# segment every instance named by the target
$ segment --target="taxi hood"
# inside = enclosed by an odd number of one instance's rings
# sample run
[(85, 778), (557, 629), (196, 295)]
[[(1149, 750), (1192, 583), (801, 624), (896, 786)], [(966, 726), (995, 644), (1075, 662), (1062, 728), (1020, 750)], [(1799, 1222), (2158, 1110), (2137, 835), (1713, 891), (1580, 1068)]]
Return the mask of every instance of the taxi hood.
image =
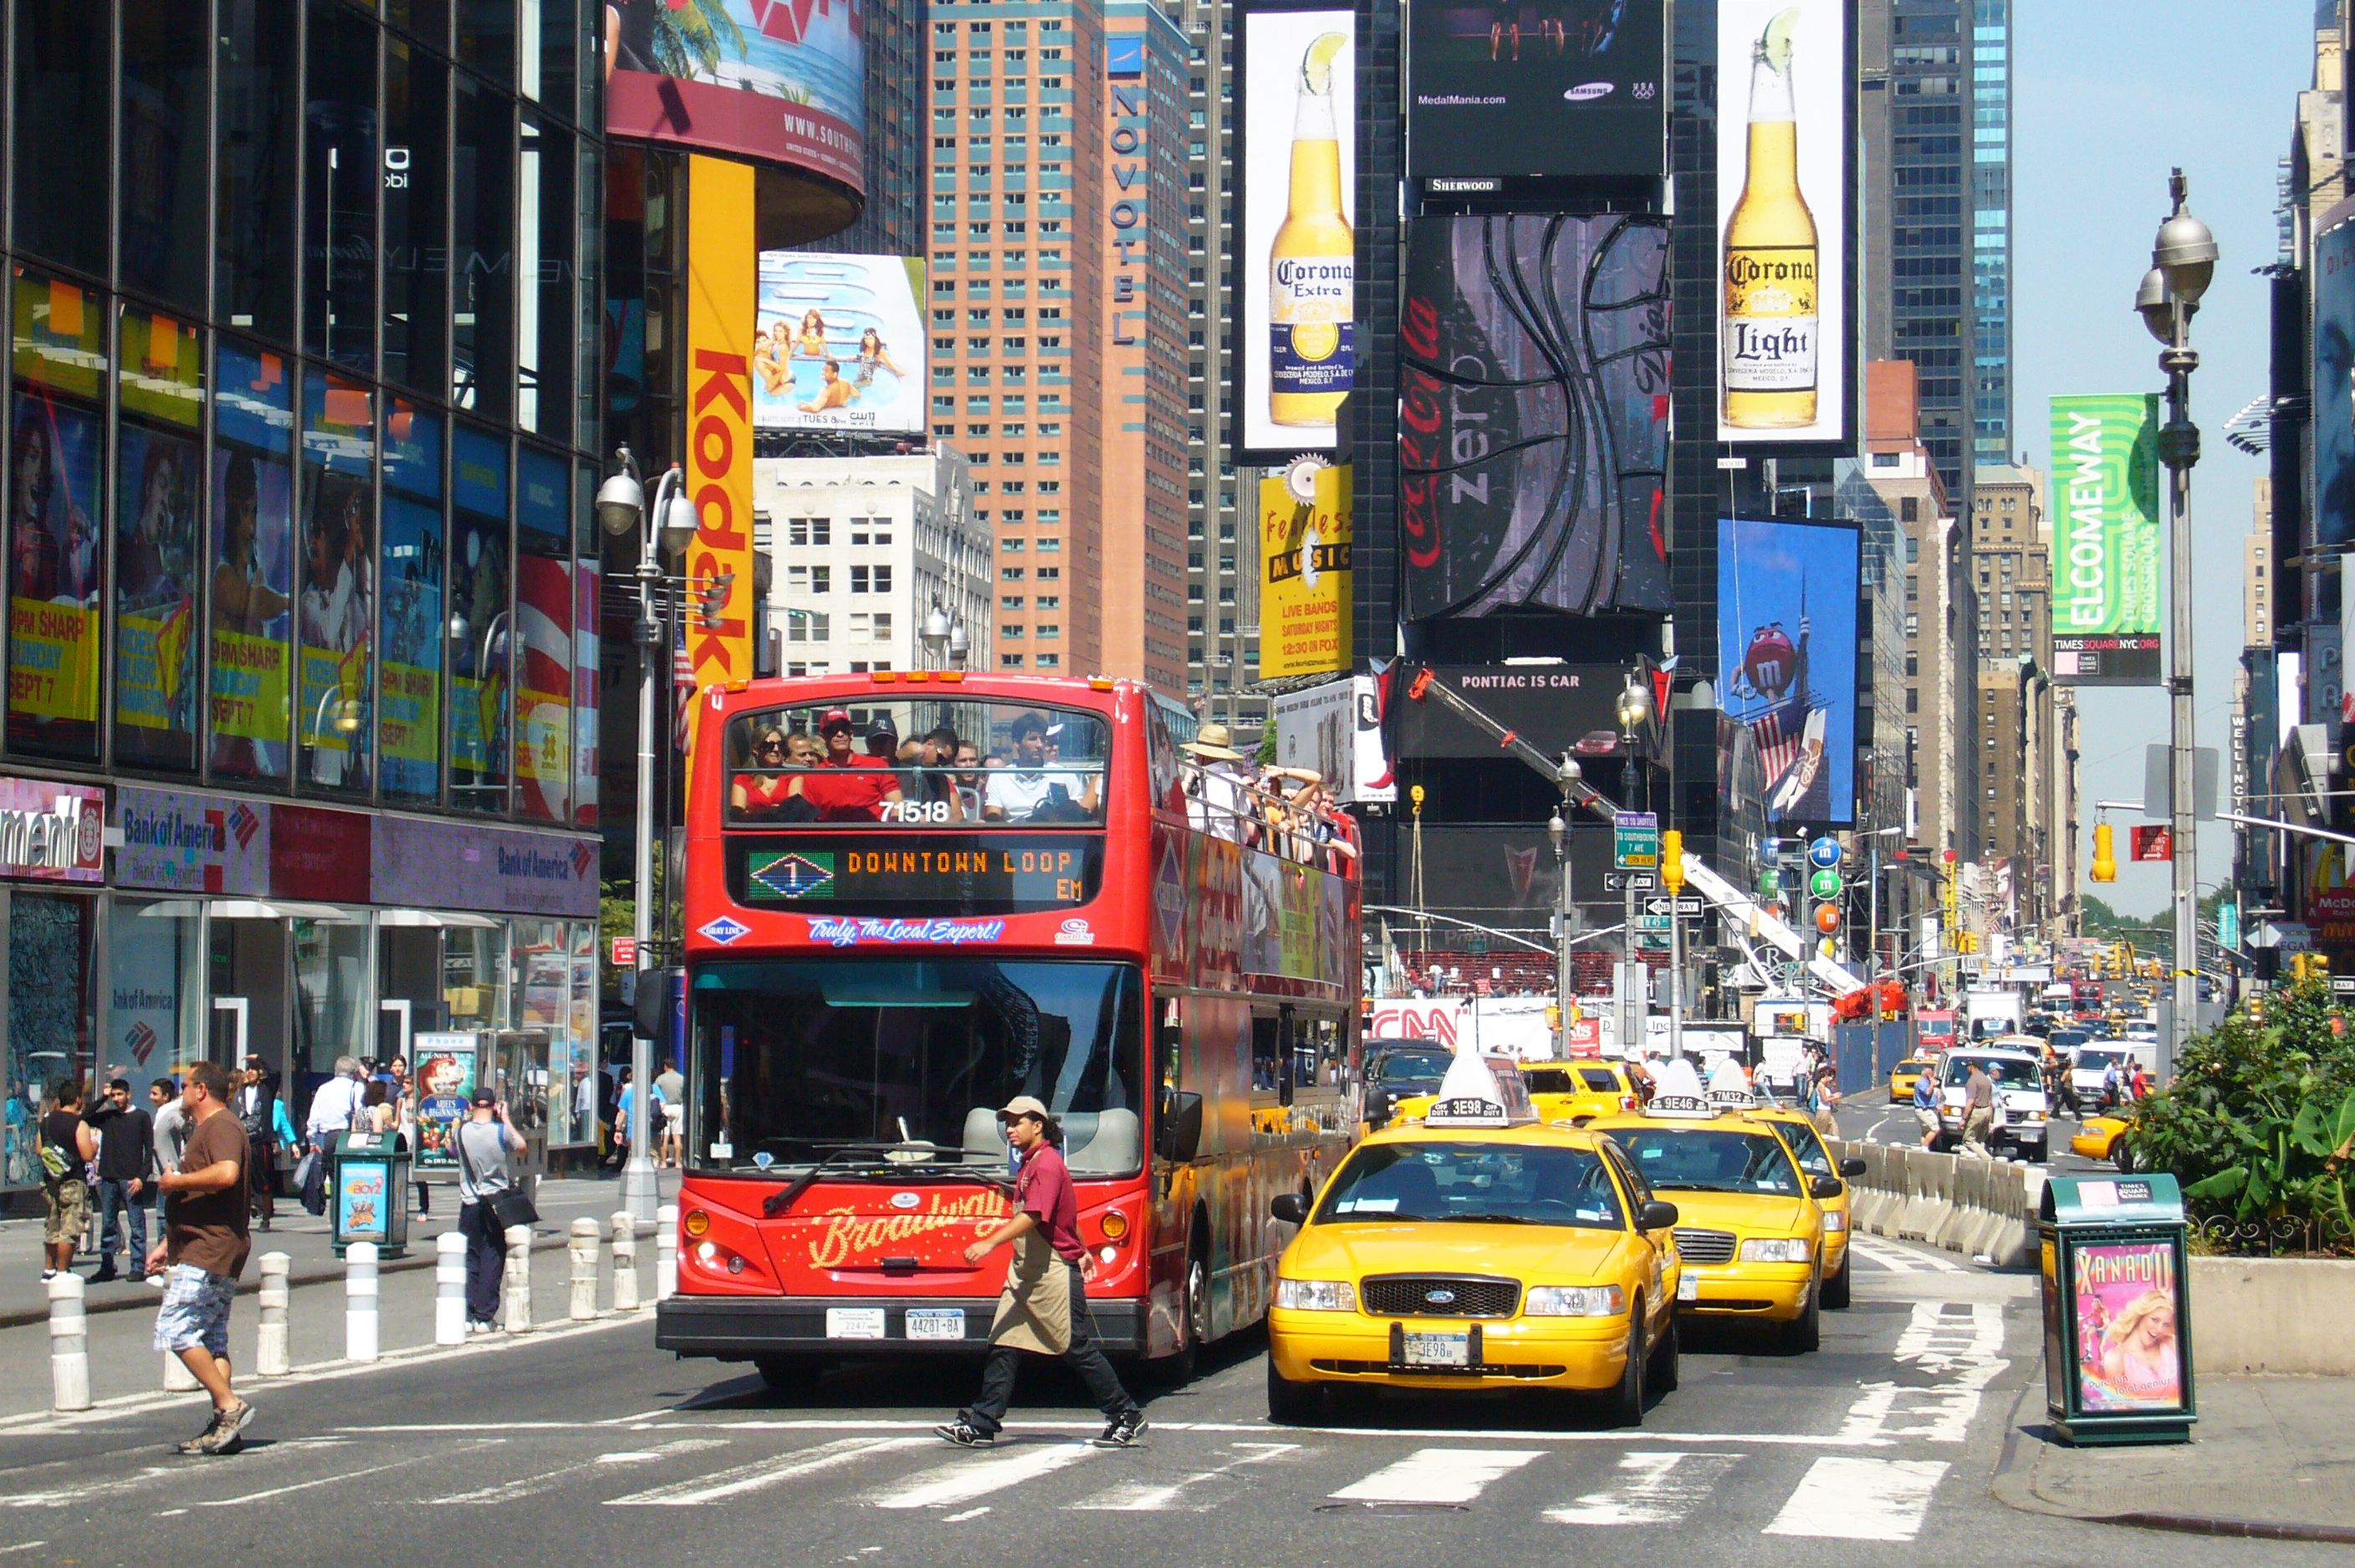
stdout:
[(1678, 1229), (1695, 1228), (1731, 1231), (1747, 1235), (1774, 1236), (1798, 1234), (1819, 1227), (1820, 1221), (1807, 1213), (1811, 1200), (1799, 1197), (1750, 1193), (1708, 1191), (1662, 1187), (1655, 1189), (1658, 1200), (1674, 1204), (1678, 1211)]
[(1282, 1258), (1281, 1272), (1290, 1278), (1357, 1280), (1366, 1276), (1401, 1274), (1455, 1274), (1511, 1277), (1542, 1283), (1578, 1280), (1610, 1269), (1629, 1237), (1622, 1231), (1469, 1221), (1420, 1222), (1362, 1221), (1355, 1220), (1313, 1223), (1296, 1236)]

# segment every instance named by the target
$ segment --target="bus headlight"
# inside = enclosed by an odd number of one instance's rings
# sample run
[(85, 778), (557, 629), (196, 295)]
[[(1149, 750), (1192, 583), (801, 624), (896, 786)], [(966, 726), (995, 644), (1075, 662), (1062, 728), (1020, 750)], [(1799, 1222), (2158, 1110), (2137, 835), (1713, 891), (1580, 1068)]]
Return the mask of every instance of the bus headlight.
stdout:
[(1354, 1311), (1359, 1307), (1355, 1285), (1344, 1281), (1328, 1281), (1278, 1279), (1275, 1305), (1279, 1307), (1296, 1310)]
[(1625, 1294), (1619, 1285), (1596, 1286), (1537, 1286), (1528, 1292), (1523, 1310), (1527, 1316), (1601, 1317), (1621, 1315), (1626, 1310)]
[(1129, 1223), (1125, 1216), (1119, 1210), (1111, 1210), (1103, 1214), (1100, 1222), (1100, 1229), (1104, 1240), (1116, 1243), (1124, 1240), (1129, 1232)]

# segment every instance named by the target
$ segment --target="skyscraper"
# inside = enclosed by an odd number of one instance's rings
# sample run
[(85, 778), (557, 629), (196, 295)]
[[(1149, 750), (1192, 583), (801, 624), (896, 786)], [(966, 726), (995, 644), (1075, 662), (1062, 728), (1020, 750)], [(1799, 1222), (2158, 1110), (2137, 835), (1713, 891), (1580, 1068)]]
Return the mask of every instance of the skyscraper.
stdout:
[(858, 223), (805, 249), (823, 252), (914, 256), (924, 254), (925, 133), (922, 101), (925, 0), (865, 0), (860, 23), (864, 48), (865, 164), (866, 206)]
[(2010, 462), (2012, 417), (2010, 267), (2009, 18), (2012, 0), (1973, 0), (1974, 24), (1971, 49), (1971, 142), (1970, 157), (1973, 381), (1971, 401), (1973, 452), (1979, 465)]

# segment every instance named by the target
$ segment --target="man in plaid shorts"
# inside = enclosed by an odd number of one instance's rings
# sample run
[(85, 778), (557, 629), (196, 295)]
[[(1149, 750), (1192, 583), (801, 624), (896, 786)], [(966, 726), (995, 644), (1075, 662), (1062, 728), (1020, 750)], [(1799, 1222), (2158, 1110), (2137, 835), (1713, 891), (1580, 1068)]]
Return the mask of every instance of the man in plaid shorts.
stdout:
[(184, 1455), (218, 1455), (235, 1451), (254, 1412), (232, 1391), (227, 1329), (237, 1281), (250, 1253), (245, 1167), (250, 1147), (242, 1125), (228, 1109), (229, 1082), (222, 1066), (208, 1061), (193, 1064), (185, 1073), (182, 1098), (189, 1130), (178, 1169), (163, 1174), (158, 1185), (165, 1203), (164, 1235), (146, 1259), (151, 1275), (170, 1264), (154, 1340), (155, 1349), (178, 1356), (213, 1400), (212, 1414), (204, 1431), (177, 1446)]

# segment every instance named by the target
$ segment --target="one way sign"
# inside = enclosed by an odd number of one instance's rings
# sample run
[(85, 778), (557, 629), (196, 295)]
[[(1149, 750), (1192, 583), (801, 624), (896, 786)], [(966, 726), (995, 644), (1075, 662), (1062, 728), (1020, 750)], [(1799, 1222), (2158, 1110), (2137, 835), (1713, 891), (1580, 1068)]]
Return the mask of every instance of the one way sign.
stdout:
[(1671, 914), (1687, 915), (1698, 914), (1702, 911), (1703, 901), (1699, 896), (1685, 896), (1674, 898), (1656, 898), (1646, 901), (1646, 912), (1651, 914), (1664, 916)]

